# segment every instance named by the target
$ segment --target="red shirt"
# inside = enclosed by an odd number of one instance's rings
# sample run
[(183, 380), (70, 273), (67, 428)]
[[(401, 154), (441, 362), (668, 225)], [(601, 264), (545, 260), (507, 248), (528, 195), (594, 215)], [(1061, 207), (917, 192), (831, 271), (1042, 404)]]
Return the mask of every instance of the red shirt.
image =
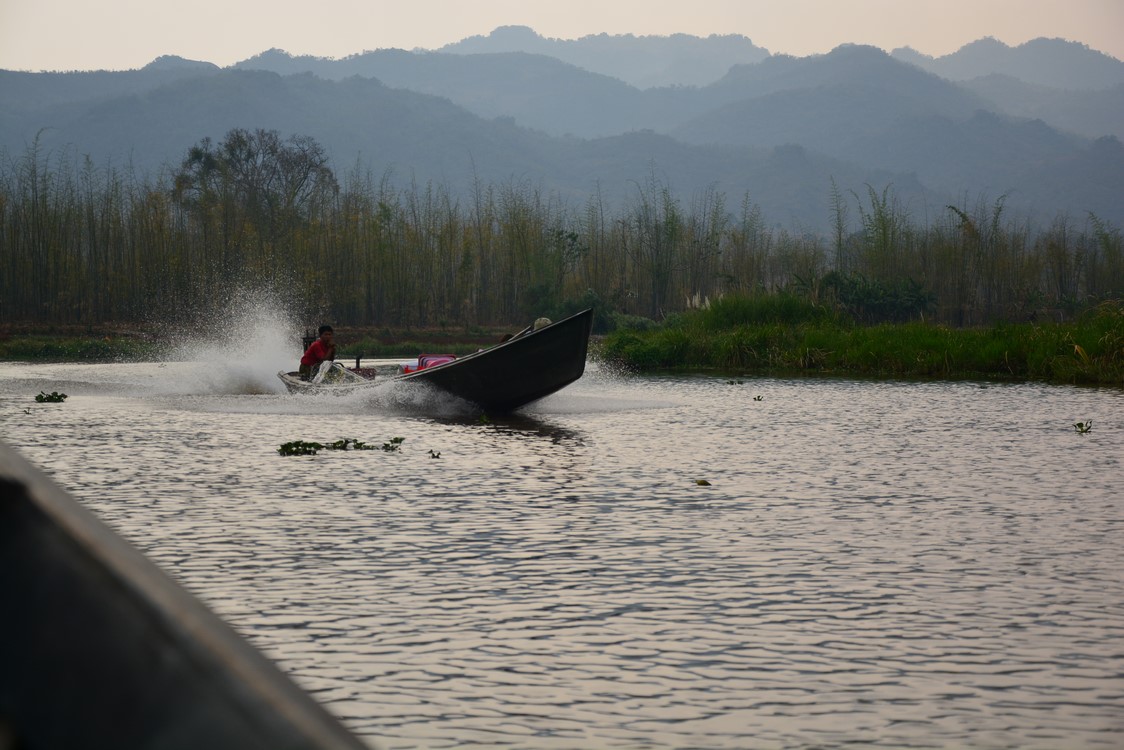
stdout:
[(316, 339), (309, 347), (300, 360), (300, 364), (314, 367), (329, 358), (327, 348), (321, 339)]

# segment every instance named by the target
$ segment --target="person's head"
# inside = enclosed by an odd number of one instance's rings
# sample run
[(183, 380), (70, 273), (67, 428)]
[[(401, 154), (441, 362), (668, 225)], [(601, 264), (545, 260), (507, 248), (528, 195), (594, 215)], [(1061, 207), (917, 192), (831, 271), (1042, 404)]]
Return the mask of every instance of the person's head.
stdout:
[(334, 335), (333, 328), (329, 325), (321, 325), (318, 330), (319, 335), (320, 339), (326, 341), (330, 341)]

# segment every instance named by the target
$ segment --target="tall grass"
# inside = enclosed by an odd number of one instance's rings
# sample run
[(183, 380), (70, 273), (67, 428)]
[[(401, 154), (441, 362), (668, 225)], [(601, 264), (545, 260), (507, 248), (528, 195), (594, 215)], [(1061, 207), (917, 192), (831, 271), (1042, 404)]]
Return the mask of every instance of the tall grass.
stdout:
[[(205, 317), (238, 285), (265, 284), (292, 302), (298, 318), (358, 326), (511, 325), (543, 314), (557, 318), (581, 304), (597, 307), (599, 332), (643, 319), (660, 322), (695, 308), (707, 311), (699, 324), (719, 328), (823, 322), (840, 313), (865, 324), (922, 320), (955, 326), (1072, 320), (1102, 300), (1124, 298), (1124, 255), (1120, 230), (1092, 215), (1080, 221), (1063, 216), (1047, 227), (1032, 227), (1007, 212), (1002, 199), (951, 206), (921, 224), (909, 214), (890, 187), (853, 190), (830, 184), (834, 228), (830, 237), (774, 227), (746, 195), (731, 212), (726, 196), (712, 189), (684, 200), (654, 176), (639, 182), (631, 198), (613, 207), (595, 192), (577, 207), (526, 182), (476, 186), (466, 199), (437, 184), (396, 186), (357, 165), (337, 180), (307, 141), (241, 133), (237, 142), (306, 150), (319, 187), (300, 201), (262, 201), (261, 191), (211, 162), (226, 151), (204, 142), (181, 164), (154, 178), (140, 178), (126, 170), (96, 166), (70, 152), (45, 152), (35, 143), (23, 155), (0, 154), (0, 320), (47, 324), (122, 322), (144, 326), (159, 320)], [(758, 333), (729, 333), (726, 361), (761, 360), (766, 350), (746, 342)], [(809, 345), (804, 360), (816, 362), (823, 347)]]

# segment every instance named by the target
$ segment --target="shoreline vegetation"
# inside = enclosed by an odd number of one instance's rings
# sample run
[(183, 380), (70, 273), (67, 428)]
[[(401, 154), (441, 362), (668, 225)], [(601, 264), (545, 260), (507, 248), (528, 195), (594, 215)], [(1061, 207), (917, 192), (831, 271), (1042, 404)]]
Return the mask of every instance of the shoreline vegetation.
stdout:
[(663, 325), (614, 331), (601, 341), (597, 353), (606, 361), (636, 372), (683, 371), (713, 371), (744, 374), (793, 374), (895, 379), (977, 380), (1124, 386), (1124, 302), (1109, 301), (1087, 311), (1071, 323), (1020, 323), (971, 328), (956, 328), (918, 321), (864, 326), (828, 308), (788, 294), (718, 300), (705, 308), (671, 316)]
[(341, 358), (414, 356), (423, 350), (461, 354), (481, 347), (541, 316), (557, 320), (592, 306), (599, 356), (633, 370), (686, 369), (895, 377), (1026, 379), (1120, 385), (1124, 342), (1120, 313), (1124, 292), (1124, 238), (1119, 228), (1091, 213), (1081, 219), (1060, 215), (1047, 225), (1036, 225), (1007, 211), (1004, 196), (969, 198), (917, 216), (892, 187), (823, 185), (829, 230), (818, 232), (765, 217), (749, 195), (729, 198), (716, 188), (683, 197), (653, 170), (624, 205), (609, 205), (596, 190), (584, 198), (548, 194), (529, 181), (474, 185), (468, 196), (435, 183), (399, 188), (357, 166), (337, 177), (322, 146), (306, 136), (234, 129), (218, 144), (206, 137), (188, 150), (182, 162), (153, 178), (30, 145), (22, 156), (0, 151), (0, 321), (0, 359), (107, 360), (153, 356), (184, 337), (238, 319), (232, 305), (246, 305), (291, 321), (332, 323), (342, 344)]
[[(0, 326), (0, 361), (37, 362), (118, 362), (162, 360), (176, 351), (178, 341), (189, 340), (191, 334), (167, 335), (137, 327), (61, 326), (25, 325)], [(335, 326), (339, 341), (339, 359), (344, 362), (355, 357), (380, 358), (415, 357), (419, 353), (448, 353), (460, 356), (499, 342), (504, 334), (515, 332), (510, 327), (480, 328), (400, 329)], [(294, 333), (292, 350), (299, 356), (301, 336)], [(313, 335), (311, 328), (303, 335)]]
[[(748, 297), (724, 297), (698, 309), (672, 315), (661, 323), (634, 316), (614, 316), (614, 331), (595, 337), (591, 353), (599, 360), (631, 372), (713, 372), (743, 375), (804, 375), (896, 379), (973, 380), (1124, 386), (1124, 301), (1107, 301), (1082, 313), (1072, 322), (1002, 323), (984, 327), (960, 328), (920, 321), (863, 325), (839, 310), (786, 292)], [(0, 331), (0, 361), (142, 361), (165, 356), (172, 346), (146, 331), (90, 328), (83, 332), (34, 326)], [(479, 329), (400, 330), (342, 327), (336, 329), (341, 343), (339, 359), (412, 357), (424, 351), (464, 355), (499, 342), (507, 328)]]

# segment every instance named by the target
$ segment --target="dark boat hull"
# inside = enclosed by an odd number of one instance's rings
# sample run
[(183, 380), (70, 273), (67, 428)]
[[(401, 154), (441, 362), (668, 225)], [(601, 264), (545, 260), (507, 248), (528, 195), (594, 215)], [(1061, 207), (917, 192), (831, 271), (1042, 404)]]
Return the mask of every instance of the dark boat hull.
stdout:
[(0, 748), (150, 748), (226, 750), (254, 750), (346, 748), (360, 750), (366, 747), (261, 654), (47, 478), (0, 443), (0, 590), (4, 607), (0, 620)]
[(578, 380), (584, 372), (594, 312), (590, 309), (539, 329), (524, 333), (496, 346), (459, 358), (454, 361), (395, 378), (399, 382), (424, 383), (473, 403), (488, 413), (507, 413), (553, 393)]

